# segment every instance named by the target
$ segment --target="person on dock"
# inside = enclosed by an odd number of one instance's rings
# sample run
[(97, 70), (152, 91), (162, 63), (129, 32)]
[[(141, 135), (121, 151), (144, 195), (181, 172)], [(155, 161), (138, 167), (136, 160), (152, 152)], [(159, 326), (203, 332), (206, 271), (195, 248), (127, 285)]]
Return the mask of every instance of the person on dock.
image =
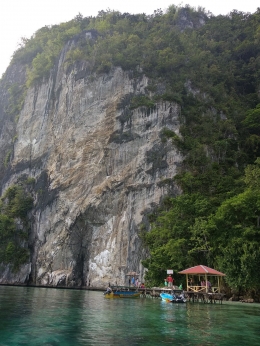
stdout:
[(171, 274), (167, 277), (168, 287), (173, 287), (174, 280), (172, 276), (171, 275)]
[(131, 280), (132, 285), (135, 286), (135, 280), (134, 275)]
[(110, 285), (109, 285), (104, 293), (104, 295), (112, 293), (112, 289), (111, 289)]
[(188, 283), (187, 290), (189, 291), (193, 290), (189, 287), (194, 286), (194, 281), (192, 277), (189, 277), (188, 279)]
[(139, 283), (139, 281), (137, 277), (135, 281), (135, 285), (138, 289)]

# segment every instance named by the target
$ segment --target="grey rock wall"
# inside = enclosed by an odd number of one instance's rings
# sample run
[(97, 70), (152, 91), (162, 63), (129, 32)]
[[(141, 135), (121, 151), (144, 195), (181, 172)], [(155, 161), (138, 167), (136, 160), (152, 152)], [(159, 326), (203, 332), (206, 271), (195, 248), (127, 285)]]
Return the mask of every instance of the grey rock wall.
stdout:
[(139, 238), (140, 225), (146, 218), (146, 214), (159, 204), (166, 194), (176, 195), (179, 191), (174, 185), (164, 184), (165, 180), (174, 176), (182, 158), (173, 146), (170, 140), (162, 141), (161, 134), (164, 127), (179, 133), (178, 107), (175, 103), (163, 102), (157, 103), (153, 109), (142, 107), (130, 110), (130, 102), (133, 95), (145, 94), (149, 79), (144, 75), (135, 78), (120, 68), (115, 68), (108, 74), (93, 76), (88, 63), (75, 65), (70, 71), (64, 70), (64, 59), (66, 51), (71, 48), (67, 44), (49, 78), (40, 84), (28, 90), (23, 108), (16, 124), (5, 118), (1, 131), (0, 140), (6, 143), (4, 133), (7, 126), (15, 127), (16, 139), (14, 144), (11, 164), (2, 181), (2, 191), (15, 182), (23, 175), (36, 178), (35, 195), (35, 207), (31, 215), (32, 230), (29, 241), (31, 249), (31, 262), (22, 268), (22, 273), (12, 274), (8, 272), (8, 268), (0, 269), (0, 282), (13, 283), (28, 282), (39, 285), (63, 286), (76, 287), (82, 285), (104, 287), (109, 283), (123, 285), (128, 283), (127, 271), (138, 271), (142, 281), (145, 271), (140, 261), (148, 255)]

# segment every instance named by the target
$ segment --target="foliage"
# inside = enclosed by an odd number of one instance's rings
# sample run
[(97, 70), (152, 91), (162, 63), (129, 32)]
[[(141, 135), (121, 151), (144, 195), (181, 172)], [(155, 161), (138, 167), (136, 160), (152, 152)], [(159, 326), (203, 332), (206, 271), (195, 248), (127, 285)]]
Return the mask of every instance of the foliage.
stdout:
[(248, 111), (247, 112), (246, 117), (243, 122), (243, 123), (248, 130), (250, 130), (250, 132), (260, 135), (260, 104), (259, 104), (254, 108), (256, 109), (251, 109)]
[(4, 167), (7, 168), (9, 164), (11, 155), (12, 154), (12, 150), (9, 150), (6, 155), (4, 161)]
[[(11, 264), (13, 270), (15, 271), (19, 269), (20, 265), (26, 263), (28, 260), (29, 252), (26, 245), (27, 243), (28, 234), (26, 230), (27, 213), (33, 208), (33, 198), (26, 192), (24, 187), (18, 185), (14, 185), (9, 187), (1, 199), (0, 204), (0, 263)], [(17, 220), (21, 220), (22, 226)]]
[[(248, 165), (244, 178), (245, 184), (242, 192), (224, 200), (218, 208), (214, 208), (214, 199), (206, 198), (202, 199), (202, 195), (184, 194), (172, 200), (172, 204), (169, 210), (161, 212), (154, 223), (152, 231), (142, 236), (151, 253), (151, 258), (143, 262), (149, 269), (149, 279), (155, 282), (161, 281), (166, 268), (171, 267), (178, 271), (188, 266), (203, 263), (217, 268), (227, 274), (226, 281), (231, 287), (246, 289), (258, 289), (260, 285), (260, 277), (258, 269), (260, 265), (260, 250), (259, 246), (260, 240), (260, 158), (255, 165)], [(158, 254), (164, 254), (160, 258)]]
[(10, 115), (15, 116), (20, 113), (21, 110), (23, 106), (25, 97), (26, 89), (25, 85), (20, 85), (16, 83), (13, 83), (8, 89), (9, 98), (8, 103), (8, 107), (6, 110), (6, 112)]
[(58, 25), (50, 26), (46, 26), (40, 29), (29, 39), (23, 37), (19, 48), (15, 52), (13, 56), (12, 63), (19, 62), (28, 66), (27, 75), (27, 80), (26, 85), (28, 87), (34, 83), (39, 82), (44, 77), (48, 76), (50, 70), (53, 66), (55, 59), (59, 54), (65, 43), (70, 39), (81, 31), (80, 20), (77, 18), (69, 22)]
[(1, 212), (8, 216), (12, 218), (17, 217), (23, 219), (26, 217), (27, 213), (33, 206), (33, 201), (32, 197), (28, 194), (25, 193), (23, 188), (22, 187), (17, 185), (13, 185), (13, 186), (8, 188), (4, 195), (3, 194), (2, 201)]
[(137, 95), (139, 96), (134, 96), (131, 101), (130, 108), (130, 109), (134, 109), (142, 106), (147, 107), (149, 109), (153, 109), (155, 106), (154, 102), (147, 97), (148, 96), (142, 95)]
[[(260, 251), (259, 247), (260, 237), (260, 227), (259, 223), (260, 213), (260, 190), (258, 186), (260, 175), (260, 166), (253, 167), (249, 166), (246, 172), (245, 179), (247, 185), (243, 192), (224, 201), (213, 216), (209, 220), (210, 227), (214, 226), (214, 234), (211, 234), (212, 243), (218, 243), (218, 251), (214, 250), (214, 254), (219, 267), (223, 269), (227, 274), (227, 282), (233, 287), (257, 289), (260, 285), (260, 277), (258, 268), (260, 264)], [(254, 179), (256, 175), (258, 178), (256, 184)]]
[(209, 201), (198, 194), (184, 194), (175, 198), (167, 199), (167, 210), (163, 210), (155, 220), (151, 231), (143, 235), (144, 242), (149, 248), (151, 255), (149, 259), (144, 261), (143, 263), (149, 270), (147, 278), (153, 283), (155, 284), (163, 281), (166, 269), (171, 268), (177, 271), (182, 269), (191, 264), (195, 264), (198, 259), (204, 260), (204, 255), (202, 252), (199, 256), (191, 252), (192, 246), (191, 239), (192, 235), (192, 227), (195, 217), (202, 217), (206, 215), (210, 206)]

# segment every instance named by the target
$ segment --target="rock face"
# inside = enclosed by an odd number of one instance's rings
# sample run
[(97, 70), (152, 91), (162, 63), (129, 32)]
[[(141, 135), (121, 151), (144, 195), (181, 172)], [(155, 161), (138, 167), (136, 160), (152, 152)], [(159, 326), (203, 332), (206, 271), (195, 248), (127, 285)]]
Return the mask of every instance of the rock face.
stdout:
[[(177, 104), (166, 102), (157, 103), (153, 109), (142, 107), (131, 109), (130, 104), (132, 97), (146, 93), (148, 79), (142, 74), (134, 78), (130, 72), (125, 72), (119, 67), (112, 70), (107, 74), (96, 76), (90, 73), (88, 64), (75, 64), (74, 68), (68, 71), (64, 69), (64, 56), (70, 46), (66, 45), (48, 79), (27, 91), (25, 102), (17, 122), (4, 114), (4, 108), (0, 109), (2, 122), (0, 130), (1, 156), (6, 155), (7, 148), (13, 146), (10, 162), (8, 169), (1, 168), (2, 193), (22, 176), (35, 177), (35, 206), (31, 215), (32, 228), (30, 238), (31, 258), (29, 263), (21, 268), (21, 272), (12, 275), (6, 267), (0, 273), (0, 282), (11, 283), (29, 282), (37, 285), (66, 286), (94, 286), (103, 287), (109, 283), (123, 285), (128, 283), (127, 272), (133, 270), (140, 273), (141, 281), (145, 270), (140, 263), (148, 254), (139, 237), (140, 225), (145, 222), (147, 213), (160, 203), (162, 197), (168, 194), (174, 195), (178, 193), (177, 187), (169, 183), (182, 159), (170, 140), (162, 140), (162, 132), (165, 127), (177, 133), (179, 128), (178, 116), (179, 110)], [(2, 106), (6, 100), (6, 95), (0, 91)], [(8, 69), (17, 69), (16, 65)], [(16, 141), (10, 140), (15, 136)]]

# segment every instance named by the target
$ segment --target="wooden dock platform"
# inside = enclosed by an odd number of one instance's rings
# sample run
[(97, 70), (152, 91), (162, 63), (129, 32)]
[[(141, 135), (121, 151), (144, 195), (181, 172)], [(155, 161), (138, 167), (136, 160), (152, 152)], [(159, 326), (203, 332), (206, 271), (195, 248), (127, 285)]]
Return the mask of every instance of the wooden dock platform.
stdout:
[(186, 291), (178, 288), (177, 286), (173, 287), (173, 289), (169, 288), (162, 288), (158, 287), (146, 288), (148, 287), (142, 288), (131, 287), (121, 286), (112, 286), (112, 289), (125, 289), (133, 291), (137, 291), (141, 292), (141, 297), (148, 298), (160, 298), (160, 293), (169, 293), (169, 295), (172, 291), (175, 293), (179, 294), (183, 292), (186, 299), (190, 302), (195, 303), (193, 302), (212, 303), (218, 303), (222, 304), (225, 295), (221, 293), (204, 292), (200, 292)]
[(187, 301), (193, 302), (214, 303), (218, 302), (218, 303), (222, 304), (225, 294), (220, 293), (216, 293), (208, 292), (209, 293), (203, 292), (195, 292), (185, 291), (185, 297), (189, 300)]

